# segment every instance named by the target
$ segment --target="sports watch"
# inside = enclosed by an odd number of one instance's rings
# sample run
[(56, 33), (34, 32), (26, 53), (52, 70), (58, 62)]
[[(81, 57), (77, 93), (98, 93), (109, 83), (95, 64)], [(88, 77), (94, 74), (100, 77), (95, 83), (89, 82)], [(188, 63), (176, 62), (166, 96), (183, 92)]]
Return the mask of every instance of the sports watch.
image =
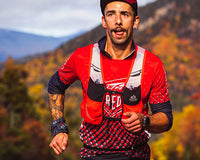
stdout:
[(144, 128), (148, 128), (150, 125), (150, 118), (148, 116), (144, 116), (143, 122), (143, 126)]

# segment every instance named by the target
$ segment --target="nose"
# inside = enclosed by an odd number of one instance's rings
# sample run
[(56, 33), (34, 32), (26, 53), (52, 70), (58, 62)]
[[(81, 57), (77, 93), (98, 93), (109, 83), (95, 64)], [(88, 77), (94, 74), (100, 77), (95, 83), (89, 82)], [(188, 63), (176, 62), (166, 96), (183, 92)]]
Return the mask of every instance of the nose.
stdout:
[(116, 25), (122, 25), (122, 22), (121, 15), (116, 15), (116, 20), (115, 18)]

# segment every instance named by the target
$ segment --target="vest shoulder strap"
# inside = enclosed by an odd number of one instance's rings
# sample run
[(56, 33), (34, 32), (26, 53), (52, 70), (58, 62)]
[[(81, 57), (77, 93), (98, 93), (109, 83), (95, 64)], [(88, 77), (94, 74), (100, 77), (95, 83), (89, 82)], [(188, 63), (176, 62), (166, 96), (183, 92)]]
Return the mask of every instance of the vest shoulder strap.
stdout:
[(137, 54), (135, 60), (130, 76), (128, 81), (126, 85), (126, 87), (130, 89), (130, 90), (134, 90), (132, 89), (139, 87), (141, 85), (141, 81), (142, 75), (143, 65), (144, 59), (145, 49), (141, 48), (143, 47), (138, 46)]
[(93, 47), (92, 59), (91, 62), (90, 77), (93, 81), (94, 82), (97, 84), (103, 84), (103, 80), (101, 70), (100, 54), (100, 50), (98, 46), (98, 43), (95, 43)]

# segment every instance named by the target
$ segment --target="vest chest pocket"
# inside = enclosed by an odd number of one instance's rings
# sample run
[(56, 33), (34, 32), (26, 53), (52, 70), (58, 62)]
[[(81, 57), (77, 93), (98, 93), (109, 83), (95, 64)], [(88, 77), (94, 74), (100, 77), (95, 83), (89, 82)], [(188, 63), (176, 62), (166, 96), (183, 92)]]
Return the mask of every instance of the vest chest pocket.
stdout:
[(120, 93), (113, 91), (107, 91), (105, 94), (104, 98), (103, 109), (103, 114), (104, 118), (119, 119), (121, 119), (123, 112), (122, 97)]
[(132, 106), (137, 105), (141, 100), (141, 86), (140, 86), (136, 88), (135, 88), (132, 90), (131, 90), (127, 88), (126, 87), (123, 93), (123, 96), (124, 104)]

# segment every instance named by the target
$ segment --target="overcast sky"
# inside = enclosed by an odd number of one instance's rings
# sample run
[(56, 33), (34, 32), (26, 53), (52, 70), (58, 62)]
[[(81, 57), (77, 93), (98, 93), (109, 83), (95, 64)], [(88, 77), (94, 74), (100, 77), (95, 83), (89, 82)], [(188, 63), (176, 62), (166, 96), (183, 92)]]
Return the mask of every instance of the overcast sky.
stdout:
[[(0, 0), (0, 28), (20, 31), (32, 33), (42, 35), (59, 37), (60, 36), (64, 36), (76, 33), (76, 32), (81, 31), (88, 30), (93, 28), (100, 24), (101, 24), (101, 14), (99, 2), (101, 0)], [(138, 0), (139, 7), (148, 3), (156, 0)]]

